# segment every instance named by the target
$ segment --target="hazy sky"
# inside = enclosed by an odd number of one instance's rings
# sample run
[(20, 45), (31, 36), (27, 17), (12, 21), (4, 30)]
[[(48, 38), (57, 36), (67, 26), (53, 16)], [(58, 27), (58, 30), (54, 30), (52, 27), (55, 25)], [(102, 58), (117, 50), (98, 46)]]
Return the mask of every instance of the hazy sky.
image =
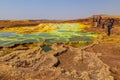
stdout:
[(113, 15), (115, 14), (119, 15), (120, 13), (120, 0), (0, 0), (0, 19), (73, 19), (86, 17), (90, 16), (94, 14), (109, 14)]

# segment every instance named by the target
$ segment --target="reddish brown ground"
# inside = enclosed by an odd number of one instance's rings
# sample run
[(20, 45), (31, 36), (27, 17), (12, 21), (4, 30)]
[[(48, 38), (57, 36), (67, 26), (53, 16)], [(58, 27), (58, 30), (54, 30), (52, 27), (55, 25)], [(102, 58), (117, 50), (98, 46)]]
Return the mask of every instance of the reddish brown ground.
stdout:
[[(101, 27), (96, 28), (92, 27), (94, 28), (87, 29), (87, 30), (95, 32), (102, 33), (104, 35), (103, 38), (99, 41), (97, 42), (100, 42), (92, 47), (90, 47), (84, 50), (88, 52), (93, 52), (97, 54), (101, 54), (101, 57), (99, 57), (103, 62), (109, 66), (110, 66), (110, 70), (115, 79), (116, 80), (120, 80), (120, 26), (118, 25), (114, 25), (114, 29), (113, 27), (111, 31), (112, 32), (111, 36), (108, 37), (107, 34), (107, 27), (106, 25), (105, 29), (101, 29)], [(85, 66), (83, 63), (81, 66), (81, 63), (76, 66), (75, 65), (72, 60), (74, 59), (71, 59), (75, 56), (75, 52), (70, 52), (68, 51), (67, 53), (60, 56), (59, 57), (61, 64), (58, 66), (63, 67), (67, 70), (72, 70), (74, 68), (78, 70), (79, 72), (79, 68), (81, 70), (83, 69), (84, 71)]]

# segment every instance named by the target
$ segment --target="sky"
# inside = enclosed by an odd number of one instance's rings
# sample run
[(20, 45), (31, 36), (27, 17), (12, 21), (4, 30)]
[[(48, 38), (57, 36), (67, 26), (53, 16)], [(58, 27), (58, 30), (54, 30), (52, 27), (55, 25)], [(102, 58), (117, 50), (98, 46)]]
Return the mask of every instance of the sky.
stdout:
[(102, 14), (119, 15), (120, 13), (120, 0), (0, 0), (0, 20), (10, 20), (32, 19), (58, 19), (62, 20), (67, 19), (72, 19), (85, 18), (91, 16), (95, 14)]

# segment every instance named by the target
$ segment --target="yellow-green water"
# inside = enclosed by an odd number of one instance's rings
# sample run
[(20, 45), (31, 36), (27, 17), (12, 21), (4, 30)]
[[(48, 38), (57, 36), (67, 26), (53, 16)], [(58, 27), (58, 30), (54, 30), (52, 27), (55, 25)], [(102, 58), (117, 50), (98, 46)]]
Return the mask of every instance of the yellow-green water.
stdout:
[(0, 46), (9, 46), (15, 44), (25, 43), (30, 42), (35, 42), (46, 41), (48, 43), (65, 42), (86, 42), (90, 43), (88, 42), (93, 42), (93, 41), (97, 36), (98, 38), (98, 34), (97, 33), (89, 32), (84, 32), (84, 29), (88, 26), (78, 23), (68, 23), (56, 24), (49, 23), (45, 24), (41, 24), (37, 26), (29, 27), (13, 28), (6, 28), (8, 29), (1, 30), (0, 35)]

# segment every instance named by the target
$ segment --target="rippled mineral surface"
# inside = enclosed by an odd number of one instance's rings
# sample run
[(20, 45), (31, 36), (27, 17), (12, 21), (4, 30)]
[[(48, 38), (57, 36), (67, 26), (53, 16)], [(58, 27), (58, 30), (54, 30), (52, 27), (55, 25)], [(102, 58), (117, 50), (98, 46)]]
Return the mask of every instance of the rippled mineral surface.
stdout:
[(6, 28), (2, 29), (0, 32), (0, 46), (9, 46), (15, 44), (25, 43), (30, 42), (36, 42), (45, 41), (47, 43), (64, 42), (72, 42), (85, 43), (89, 43), (93, 42), (93, 41), (97, 36), (98, 38), (98, 34), (96, 33), (90, 32), (86, 32), (85, 29), (89, 27), (89, 25), (85, 25), (80, 23), (44, 23), (40, 24), (38, 26), (22, 27)]

